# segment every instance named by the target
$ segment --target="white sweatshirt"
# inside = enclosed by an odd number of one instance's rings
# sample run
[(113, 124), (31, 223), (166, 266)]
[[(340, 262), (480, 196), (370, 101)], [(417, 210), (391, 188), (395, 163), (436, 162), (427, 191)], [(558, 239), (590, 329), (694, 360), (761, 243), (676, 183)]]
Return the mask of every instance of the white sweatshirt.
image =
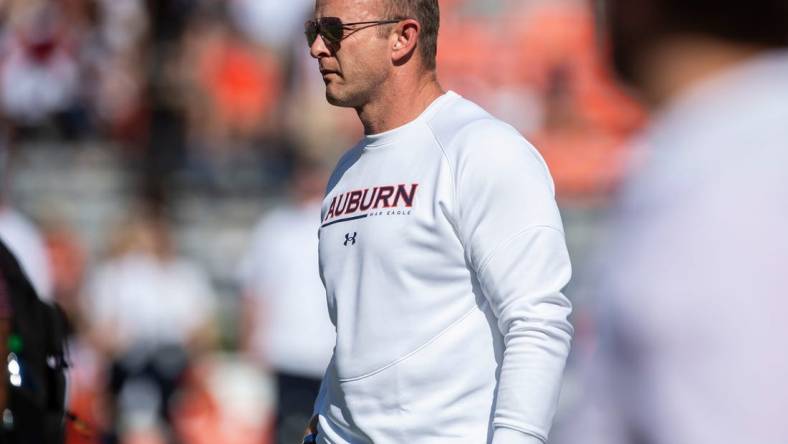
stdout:
[(550, 174), (538, 152), (512, 128), (451, 91), (434, 101), (417, 119), (397, 129), (366, 137), (341, 159), (330, 181), (322, 209), (319, 248), (321, 276), (325, 284), (330, 317), (337, 330), (337, 344), (315, 407), (319, 417), (319, 443), (536, 443), (546, 440), (556, 405), (573, 327), (567, 321), (572, 304), (560, 293), (572, 274)]

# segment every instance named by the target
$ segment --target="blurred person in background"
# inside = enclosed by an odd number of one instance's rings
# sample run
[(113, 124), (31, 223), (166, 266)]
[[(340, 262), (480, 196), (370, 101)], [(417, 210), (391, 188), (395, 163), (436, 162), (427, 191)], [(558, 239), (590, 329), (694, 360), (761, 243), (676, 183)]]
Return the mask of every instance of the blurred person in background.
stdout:
[(654, 119), (639, 141), (632, 173), (611, 216), (609, 239), (599, 253), (599, 271), (589, 287), (597, 305), (596, 334), (583, 367), (585, 398), (575, 409), (565, 412), (566, 424), (555, 436), (555, 443), (626, 444), (788, 443), (788, 380), (788, 356), (781, 347), (787, 336), (788, 238), (784, 228), (788, 213), (788, 36), (788, 4), (783, 0), (726, 1), (682, 0), (607, 0), (599, 2), (604, 26), (609, 33), (613, 66), (621, 78), (655, 107)]
[(242, 348), (274, 372), (277, 385), (276, 443), (285, 444), (299, 442), (303, 434), (304, 425), (311, 417), (314, 400), (317, 396), (321, 379), (330, 359), (335, 339), (335, 333), (329, 319), (325, 301), (325, 290), (320, 279), (318, 268), (318, 231), (320, 223), (320, 206), (328, 173), (323, 165), (302, 156), (297, 158), (292, 176), (288, 202), (266, 214), (256, 226), (250, 246), (241, 265), (241, 283), (245, 298), (243, 317)]
[(0, 237), (17, 256), (26, 274), (35, 288), (37, 293), (42, 300), (48, 301), (52, 299), (53, 287), (50, 264), (48, 254), (44, 240), (38, 228), (23, 214), (9, 205), (8, 201), (0, 197)]
[(53, 294), (53, 285), (49, 258), (44, 240), (39, 229), (24, 215), (12, 206), (10, 199), (10, 153), (8, 129), (4, 124), (0, 133), (0, 238), (15, 255), (25, 273), (35, 289), (38, 296), (46, 301), (51, 301)]
[(274, 113), (279, 102), (283, 84), (281, 62), (271, 50), (263, 45), (256, 44), (243, 34), (232, 21), (227, 20), (226, 11), (214, 8), (201, 11), (188, 26), (184, 38), (184, 59), (182, 63), (183, 78), (190, 91), (185, 98), (191, 154), (203, 163), (219, 165), (235, 160), (253, 148), (265, 135), (278, 130)]
[[(251, 38), (239, 24), (234, 2), (188, 2), (191, 6), (180, 14), (177, 34), (169, 29), (169, 22), (161, 18), (151, 20), (171, 36), (158, 42), (154, 53), (161, 53), (157, 63), (158, 67), (150, 77), (151, 110), (145, 174), (150, 183), (167, 186), (169, 176), (175, 173), (175, 180), (187, 182), (191, 188), (227, 191), (272, 179), (254, 168), (260, 165), (276, 179), (286, 176), (289, 144), (281, 121), (282, 99), (287, 93), (285, 86), (285, 60), (270, 47)], [(179, 14), (181, 10), (173, 6), (154, 8), (155, 13)]]
[(23, 136), (39, 133), (48, 126), (55, 126), (63, 136), (71, 137), (85, 129), (84, 113), (80, 109), (80, 70), (78, 56), (79, 40), (68, 20), (64, 5), (48, 0), (30, 0), (26, 1), (10, 1), (6, 6), (6, 23), (0, 55), (0, 104), (3, 114), (12, 122), (17, 134)]
[(146, 132), (145, 118), (149, 98), (145, 90), (148, 71), (147, 59), (150, 55), (149, 21), (144, 0), (95, 0), (93, 43), (85, 58), (85, 62), (90, 66), (88, 79), (92, 80), (89, 86), (89, 93), (98, 128), (107, 137), (120, 141), (140, 143)]
[(178, 255), (169, 231), (169, 224), (160, 210), (145, 210), (132, 218), (129, 223), (121, 227), (114, 241), (111, 257), (96, 267), (86, 287), (83, 304), (92, 342), (111, 364), (108, 384), (113, 407), (113, 426), (119, 437), (128, 439), (138, 434), (169, 436), (170, 402), (190, 361), (199, 353), (210, 348), (213, 341), (213, 320), (216, 304), (214, 292), (207, 274), (195, 263)]
[(52, 300), (52, 281), (49, 258), (44, 241), (38, 229), (24, 216), (9, 205), (9, 130), (4, 121), (0, 126), (0, 358), (4, 364), (0, 368), (0, 410), (3, 414), (0, 429), (0, 444), (58, 444), (64, 441), (66, 411), (66, 340), (70, 332), (70, 326), (63, 312)]
[(0, 368), (0, 408), (3, 418), (0, 430), (0, 442), (4, 444), (63, 444), (64, 435), (66, 382), (65, 377), (66, 361), (65, 340), (69, 327), (63, 313), (57, 307), (42, 302), (12, 252), (0, 241), (0, 356), (5, 364)]

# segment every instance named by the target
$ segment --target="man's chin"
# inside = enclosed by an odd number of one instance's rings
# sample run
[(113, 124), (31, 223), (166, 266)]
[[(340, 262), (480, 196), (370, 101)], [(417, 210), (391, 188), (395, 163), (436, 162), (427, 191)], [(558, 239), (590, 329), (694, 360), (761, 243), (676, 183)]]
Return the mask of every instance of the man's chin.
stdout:
[(331, 91), (331, 89), (327, 87), (326, 92), (326, 99), (328, 103), (334, 106), (343, 107), (352, 107), (353, 105), (347, 98), (337, 94)]
[(343, 106), (341, 101), (335, 96), (331, 94), (327, 91), (326, 94), (326, 99), (328, 103), (334, 106)]

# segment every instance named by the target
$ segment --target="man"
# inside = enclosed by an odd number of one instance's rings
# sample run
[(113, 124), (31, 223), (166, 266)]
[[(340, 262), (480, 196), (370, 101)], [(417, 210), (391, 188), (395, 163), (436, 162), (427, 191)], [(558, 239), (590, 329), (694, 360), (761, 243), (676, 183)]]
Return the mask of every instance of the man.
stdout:
[(785, 322), (788, 250), (785, 222), (788, 217), (788, 58), (788, 4), (784, 0), (724, 1), (684, 0), (611, 0), (604, 2), (615, 67), (621, 78), (654, 105), (656, 113), (650, 129), (643, 135), (636, 173), (627, 183), (613, 217), (611, 239), (600, 252), (601, 272), (593, 289), (599, 309), (599, 348), (592, 364), (584, 368), (587, 397), (577, 411), (567, 411), (567, 437), (555, 442), (597, 444), (649, 443), (654, 444), (756, 443), (773, 444), (788, 442), (785, 414), (788, 409), (788, 357), (779, 342), (788, 336), (788, 326)]
[(328, 184), (319, 233), (320, 271), (326, 287), (329, 315), (337, 330), (336, 346), (315, 406), (318, 443), (545, 443), (557, 401), (572, 329), (567, 320), (572, 305), (560, 292), (571, 276), (570, 265), (550, 174), (537, 151), (513, 129), (453, 92), (443, 92), (436, 79), (435, 58), (439, 16), (437, 0), (317, 0), (314, 19), (306, 23), (306, 37), (325, 81), (327, 101), (337, 106), (355, 108), (366, 136), (341, 159)]
[(113, 427), (107, 440), (133, 441), (135, 436), (164, 436), (174, 422), (172, 405), (191, 362), (202, 353), (211, 350), (215, 337), (214, 320), (216, 303), (213, 286), (207, 274), (193, 261), (179, 253), (165, 209), (159, 202), (145, 202), (137, 208), (125, 222), (116, 227), (111, 255), (98, 263), (86, 284), (82, 304), (88, 338), (107, 364), (108, 378), (106, 388), (111, 408), (110, 417)]

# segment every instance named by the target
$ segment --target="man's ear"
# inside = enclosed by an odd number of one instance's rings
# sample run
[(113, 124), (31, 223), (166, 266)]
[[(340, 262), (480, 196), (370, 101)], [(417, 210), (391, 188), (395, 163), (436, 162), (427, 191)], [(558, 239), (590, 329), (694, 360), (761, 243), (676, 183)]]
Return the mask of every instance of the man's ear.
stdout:
[(392, 34), (391, 45), (391, 52), (392, 62), (396, 65), (400, 65), (408, 61), (415, 50), (420, 30), (420, 25), (415, 19), (406, 19), (398, 23), (396, 29)]

